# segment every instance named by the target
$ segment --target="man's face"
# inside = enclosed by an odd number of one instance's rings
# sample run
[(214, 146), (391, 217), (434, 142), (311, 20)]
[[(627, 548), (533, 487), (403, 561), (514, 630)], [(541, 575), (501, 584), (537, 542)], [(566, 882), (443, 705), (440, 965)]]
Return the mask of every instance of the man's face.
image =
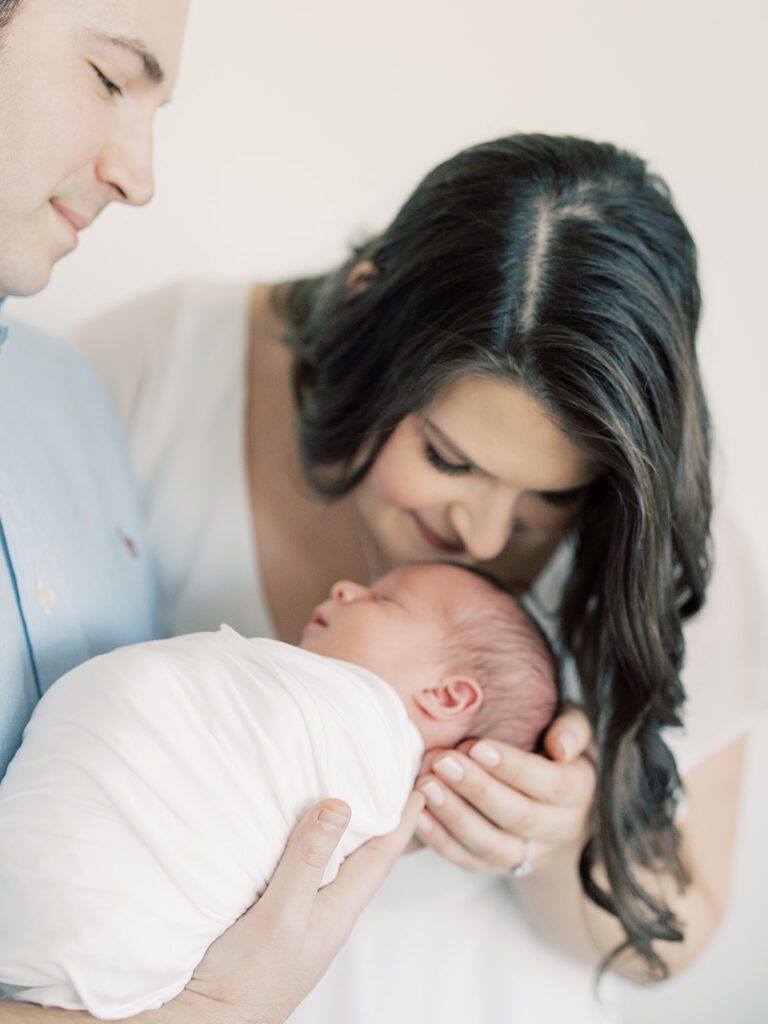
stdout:
[(168, 99), (176, 79), (188, 0), (24, 0), (0, 43), (0, 296), (31, 294), (46, 286), (54, 263), (76, 247), (78, 234), (113, 200), (141, 206), (152, 197), (152, 123), (157, 108)]

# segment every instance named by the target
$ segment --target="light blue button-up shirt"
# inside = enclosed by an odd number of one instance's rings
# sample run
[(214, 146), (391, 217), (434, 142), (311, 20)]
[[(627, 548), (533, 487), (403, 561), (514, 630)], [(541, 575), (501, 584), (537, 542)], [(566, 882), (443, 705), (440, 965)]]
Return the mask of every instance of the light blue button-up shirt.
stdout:
[(157, 633), (154, 582), (144, 551), (139, 506), (120, 429), (106, 395), (80, 356), (66, 345), (17, 324), (3, 324), (0, 307), (0, 778), (19, 744), (24, 726), (40, 696), (58, 677), (82, 661), (120, 645), (154, 637)]

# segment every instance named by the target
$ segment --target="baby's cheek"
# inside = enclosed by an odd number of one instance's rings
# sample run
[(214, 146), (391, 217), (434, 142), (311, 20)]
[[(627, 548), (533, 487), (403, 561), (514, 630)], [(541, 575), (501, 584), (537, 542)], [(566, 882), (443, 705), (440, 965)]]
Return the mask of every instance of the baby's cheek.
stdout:
[(382, 637), (376, 629), (362, 629), (355, 638), (355, 650), (357, 663), (390, 681), (393, 673), (393, 664), (397, 664), (397, 653), (393, 651), (387, 637)]

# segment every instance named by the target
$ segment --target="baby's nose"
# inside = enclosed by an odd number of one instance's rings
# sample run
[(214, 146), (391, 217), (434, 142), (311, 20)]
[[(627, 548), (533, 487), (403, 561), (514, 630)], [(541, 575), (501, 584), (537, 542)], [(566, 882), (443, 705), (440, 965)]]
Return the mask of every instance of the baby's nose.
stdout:
[(353, 581), (343, 580), (336, 582), (331, 588), (330, 597), (335, 600), (345, 603), (349, 603), (367, 596), (370, 589)]

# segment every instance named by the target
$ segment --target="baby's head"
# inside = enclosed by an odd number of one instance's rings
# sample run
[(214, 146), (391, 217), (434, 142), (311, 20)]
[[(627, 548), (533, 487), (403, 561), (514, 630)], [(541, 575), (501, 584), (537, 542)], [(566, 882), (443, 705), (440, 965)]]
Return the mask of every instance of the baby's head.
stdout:
[(469, 736), (492, 736), (531, 750), (556, 710), (558, 695), (555, 661), (545, 637), (519, 604), (484, 576), (455, 564), (427, 563), (397, 568), (369, 587), (346, 581), (335, 583), (327, 600), (316, 608), (302, 635), (301, 648), (350, 662), (376, 673), (396, 690), (424, 740), (425, 749), (452, 746)]

